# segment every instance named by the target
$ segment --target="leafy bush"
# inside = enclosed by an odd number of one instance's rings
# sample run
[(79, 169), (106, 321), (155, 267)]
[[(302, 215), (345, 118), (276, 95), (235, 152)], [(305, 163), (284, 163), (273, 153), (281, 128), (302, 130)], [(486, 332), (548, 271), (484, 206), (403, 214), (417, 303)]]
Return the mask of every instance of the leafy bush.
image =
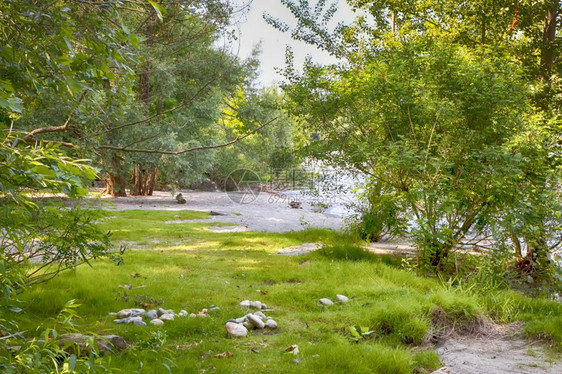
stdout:
[(7, 374), (18, 373), (35, 373), (40, 374), (55, 373), (109, 373), (113, 371), (101, 361), (95, 342), (96, 335), (87, 343), (90, 353), (83, 357), (78, 353), (69, 353), (67, 349), (71, 343), (65, 345), (61, 345), (58, 338), (62, 332), (77, 332), (72, 320), (77, 317), (76, 309), (80, 306), (70, 299), (54, 321), (54, 326), (41, 332), (34, 338), (26, 338), (23, 332), (17, 332), (17, 327), (0, 317), (0, 327), (7, 335), (2, 338), (0, 345), (0, 371)]
[(71, 160), (57, 146), (38, 144), (31, 145), (9, 132), (0, 142), (0, 161), (4, 165), (0, 170), (0, 198), (2, 205), (0, 212), (0, 220), (2, 224), (0, 231), (0, 266), (3, 275), (0, 292), (7, 302), (14, 291), (19, 290), (30, 284), (51, 278), (63, 270), (73, 268), (78, 264), (109, 252), (109, 237), (94, 225), (98, 213), (82, 210), (77, 206), (70, 209), (54, 204), (49, 198), (41, 201), (35, 198), (44, 193), (63, 193), (71, 197), (80, 197), (87, 193), (86, 184), (97, 176), (95, 171), (84, 162)]

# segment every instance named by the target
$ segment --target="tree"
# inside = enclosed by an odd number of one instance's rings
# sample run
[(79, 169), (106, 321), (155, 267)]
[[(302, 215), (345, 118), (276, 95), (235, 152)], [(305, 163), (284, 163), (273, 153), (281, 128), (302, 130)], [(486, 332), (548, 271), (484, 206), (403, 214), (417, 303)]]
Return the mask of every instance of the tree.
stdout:
[[(14, 128), (28, 132), (24, 137), (26, 141), (41, 140), (66, 146), (73, 156), (94, 158), (107, 178), (109, 192), (116, 196), (123, 195), (131, 180), (131, 192), (135, 194), (151, 194), (160, 168), (164, 169), (159, 178), (164, 182), (173, 182), (183, 174), (183, 179), (194, 180), (210, 169), (214, 152), (206, 151), (194, 156), (192, 152), (214, 149), (224, 129), (217, 124), (223, 99), (245, 84), (256, 64), (252, 61), (240, 61), (226, 50), (217, 48), (218, 38), (225, 30), (237, 9), (227, 1), (207, 1), (135, 2), (124, 5), (120, 1), (96, 2), (14, 2), (6, 8), (6, 19), (25, 18), (27, 14), (44, 14), (37, 19), (49, 19), (46, 25), (39, 25), (61, 39), (54, 52), (41, 52), (28, 66), (49, 66), (48, 60), (58, 53), (62, 62), (49, 71), (37, 73), (37, 77), (52, 74), (56, 86), (30, 79), (28, 92), (23, 93), (23, 85), (17, 86), (19, 92), (5, 91), (6, 103), (15, 107), (24, 103), (27, 112), (15, 118)], [(6, 24), (9, 45), (20, 43), (24, 49), (26, 35), (17, 33), (16, 24), (10, 21)], [(17, 66), (5, 75), (17, 75)], [(58, 125), (45, 124), (46, 117)], [(37, 31), (33, 23), (29, 33)], [(46, 39), (39, 43), (45, 49)], [(15, 87), (9, 81), (4, 87)], [(61, 96), (61, 86), (67, 89)], [(11, 121), (8, 117), (4, 122), (5, 126)]]
[[(370, 176), (366, 195), (371, 210), (365, 216), (373, 222), (376, 238), (384, 228), (392, 233), (413, 235), (425, 254), (423, 258), (431, 267), (442, 268), (451, 250), (494, 232), (498, 243), (509, 236), (514, 253), (525, 244), (532, 271), (540, 267), (547, 268), (547, 251), (558, 243), (560, 174), (555, 165), (555, 123), (559, 110), (555, 103), (544, 100), (546, 92), (555, 92), (559, 66), (556, 60), (547, 58), (549, 51), (556, 46), (556, 39), (542, 38), (534, 32), (548, 7), (526, 4), (519, 6), (502, 1), (482, 1), (467, 3), (442, 2), (348, 1), (360, 14), (352, 25), (339, 24), (333, 32), (328, 31), (329, 18), (335, 13), (331, 7), (324, 11), (326, 1), (319, 1), (314, 9), (306, 2), (283, 1), (297, 18), (297, 25), (292, 31), (293, 36), (322, 48), (342, 59), (342, 64), (319, 66), (308, 60), (301, 75), (291, 64), (291, 53), (285, 74), (289, 82), (284, 88), (293, 101), (292, 112), (304, 117), (309, 131), (319, 133), (322, 139), (314, 143), (315, 157), (341, 165), (352, 166)], [(547, 79), (544, 68), (522, 46), (537, 46), (550, 74)], [(281, 21), (268, 17), (269, 22), (280, 29), (287, 28)]]
[(271, 123), (258, 134), (250, 139), (227, 148), (219, 150), (212, 170), (210, 174), (212, 179), (221, 182), (227, 180), (230, 173), (238, 169), (249, 169), (258, 175), (263, 182), (271, 179), (275, 172), (281, 169), (290, 169), (298, 165), (300, 161), (297, 153), (303, 139), (298, 130), (295, 119), (289, 116), (283, 106), (284, 99), (280, 91), (275, 88), (266, 88), (258, 90), (247, 88), (245, 92), (241, 90), (226, 104), (221, 116), (227, 130), (224, 135), (224, 140), (237, 137), (262, 123)]
[[(188, 26), (196, 27), (190, 31), (196, 34), (203, 30), (203, 42), (195, 38), (195, 46), (183, 45), (176, 51), (184, 63), (178, 65), (176, 77), (188, 83), (160, 88), (160, 93), (169, 92), (156, 111), (143, 102), (136, 107), (135, 70), (140, 55), (135, 49), (142, 40), (126, 25), (125, 16), (132, 18), (143, 14), (147, 23), (155, 14), (158, 19), (176, 16), (157, 2), (135, 3), (129, 7), (118, 1), (98, 2), (54, 1), (14, 1), (0, 3), (0, 25), (3, 41), (0, 47), (0, 197), (2, 204), (0, 237), (3, 278), (3, 293), (7, 298), (11, 292), (28, 284), (47, 279), (90, 258), (107, 254), (109, 247), (108, 235), (99, 231), (94, 224), (94, 214), (76, 207), (71, 210), (62, 209), (50, 200), (34, 202), (33, 197), (43, 193), (64, 193), (72, 197), (84, 196), (87, 187), (96, 176), (88, 157), (97, 156), (107, 170), (122, 159), (114, 153), (130, 151), (131, 143), (124, 145), (118, 141), (138, 143), (145, 140), (140, 136), (160, 137), (147, 149), (136, 148), (132, 151), (141, 154), (181, 154), (230, 144), (190, 145), (195, 133), (200, 135), (202, 144), (212, 133), (208, 128), (219, 114), (217, 106), (227, 88), (235, 87), (243, 77), (241, 65), (230, 56), (212, 48), (213, 31), (206, 32), (207, 25), (214, 30), (213, 22), (230, 13), (222, 2), (191, 3), (188, 14), (184, 2), (165, 3), (181, 19), (179, 35)], [(190, 134), (179, 134), (183, 128), (176, 121), (196, 123), (203, 119), (204, 123)], [(219, 65), (222, 58), (229, 61), (218, 70), (203, 62), (205, 58)], [(171, 139), (176, 138), (175, 149), (157, 149)], [(118, 136), (130, 135), (129, 139), (116, 139), (116, 131), (122, 131)], [(250, 132), (230, 141), (236, 142), (254, 133)], [(227, 66), (239, 69), (229, 76)], [(115, 152), (104, 159), (104, 151)], [(214, 77), (211, 73), (224, 74), (223, 78)], [(170, 65), (171, 61), (156, 61), (164, 65)], [(154, 69), (164, 75), (168, 69)], [(188, 16), (193, 19), (191, 23), (183, 20)], [(192, 104), (190, 111), (180, 111)], [(170, 45), (159, 48), (170, 50)], [(149, 123), (156, 118), (158, 123)], [(105, 143), (115, 141), (115, 145)]]
[[(91, 100), (95, 92), (111, 74), (111, 69), (119, 65), (121, 69), (128, 60), (123, 52), (123, 43), (127, 43), (127, 35), (119, 29), (107, 27), (103, 21), (115, 15), (115, 7), (105, 6), (92, 13), (96, 7), (86, 2), (52, 1), (9, 1), (0, 3), (0, 26), (3, 42), (0, 47), (0, 196), (2, 202), (0, 239), (2, 278), (2, 292), (5, 302), (9, 302), (12, 293), (38, 281), (47, 279), (90, 258), (107, 254), (109, 247), (108, 236), (92, 225), (93, 214), (76, 208), (65, 210), (49, 201), (35, 201), (31, 198), (38, 193), (63, 193), (72, 197), (83, 196), (88, 184), (95, 176), (94, 170), (76, 153), (70, 155), (62, 150), (61, 146), (73, 146), (66, 138), (39, 140), (43, 135), (64, 134), (72, 130), (71, 122), (86, 115), (79, 105)], [(59, 115), (54, 118), (44, 118), (28, 131), (17, 131), (19, 122), (46, 97), (53, 97), (55, 92), (59, 104)]]
[(3, 274), (0, 293), (8, 302), (11, 294), (32, 284), (52, 278), (64, 270), (74, 268), (79, 264), (102, 255), (107, 255), (109, 248), (109, 237), (95, 226), (94, 220), (99, 215), (93, 211), (81, 210), (78, 205), (69, 210), (47, 201), (34, 201), (33, 194), (42, 192), (63, 193), (71, 197), (81, 197), (87, 193), (87, 182), (93, 180), (96, 175), (94, 170), (82, 161), (73, 160), (64, 155), (56, 145), (38, 146), (18, 145), (18, 138), (10, 133), (0, 144), (0, 159), (2, 163), (0, 174), (1, 201), (0, 220), (2, 227), (0, 231), (0, 265)]
[(139, 49), (140, 62), (136, 69), (135, 99), (129, 106), (126, 115), (113, 120), (108, 120), (104, 129), (105, 143), (101, 146), (102, 164), (107, 172), (110, 191), (115, 195), (122, 195), (128, 182), (129, 170), (133, 170), (131, 193), (141, 195), (152, 194), (159, 168), (161, 182), (174, 183), (180, 179), (188, 182), (196, 180), (211, 167), (214, 152), (210, 150), (188, 155), (187, 153), (171, 155), (175, 152), (212, 143), (223, 131), (218, 122), (223, 98), (232, 94), (237, 87), (243, 84), (248, 74), (247, 67), (225, 49), (216, 48), (217, 40), (225, 30), (235, 9), (227, 2), (200, 2), (190, 2), (190, 7), (183, 7), (173, 3), (163, 3), (157, 6), (156, 11), (149, 6), (139, 6), (139, 13), (127, 14), (128, 29), (135, 30), (142, 42)]

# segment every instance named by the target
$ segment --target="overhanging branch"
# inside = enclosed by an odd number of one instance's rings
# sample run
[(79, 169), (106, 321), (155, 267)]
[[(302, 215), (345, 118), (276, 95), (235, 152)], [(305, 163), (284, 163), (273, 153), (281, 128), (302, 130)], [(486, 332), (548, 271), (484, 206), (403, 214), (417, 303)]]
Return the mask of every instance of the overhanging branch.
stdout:
[(185, 102), (177, 106), (159, 113), (153, 115), (144, 119), (114, 127), (99, 133), (95, 135), (103, 134), (114, 131), (124, 128), (148, 122), (153, 119), (160, 116), (177, 110), (185, 107), (189, 105), (199, 97), (203, 93), (204, 93), (207, 88), (214, 80), (211, 80), (198, 90), (197, 93)]
[(96, 148), (100, 149), (113, 150), (117, 151), (133, 153), (161, 154), (164, 155), (180, 155), (191, 152), (196, 151), (211, 149), (215, 149), (225, 147), (236, 143), (254, 134), (275, 121), (277, 117), (273, 119), (244, 135), (236, 137), (236, 138), (228, 142), (216, 145), (211, 145), (195, 147), (190, 148), (178, 151), (164, 151), (152, 149), (144, 149), (132, 148), (120, 147), (108, 145), (101, 145)]
[(36, 135), (44, 133), (63, 132), (67, 130), (71, 120), (77, 108), (83, 100), (87, 93), (85, 90), (80, 97), (78, 101), (76, 106), (72, 109), (67, 119), (64, 124), (60, 126), (56, 126), (39, 128), (33, 130), (27, 134), (24, 138), (25, 141), (30, 141), (34, 139)]

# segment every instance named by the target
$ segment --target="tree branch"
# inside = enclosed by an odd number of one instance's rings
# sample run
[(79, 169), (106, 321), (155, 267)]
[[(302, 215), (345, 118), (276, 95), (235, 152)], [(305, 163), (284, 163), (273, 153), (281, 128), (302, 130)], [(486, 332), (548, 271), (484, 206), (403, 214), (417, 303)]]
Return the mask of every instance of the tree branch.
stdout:
[(38, 139), (38, 138), (33, 137), (31, 138), (26, 140), (26, 141), (31, 142), (31, 141), (47, 143), (48, 144), (55, 144), (60, 145), (64, 147), (77, 149), (81, 149), (81, 147), (75, 144), (68, 142), (53, 140)]
[(157, 114), (151, 116), (141, 120), (121, 125), (96, 134), (97, 135), (103, 134), (118, 130), (124, 128), (136, 125), (143, 123), (148, 122), (153, 119), (160, 116), (188, 106), (200, 96), (214, 80), (210, 80), (212, 81), (207, 82), (204, 86), (199, 89), (197, 93), (185, 102), (177, 106)]
[(254, 134), (275, 121), (277, 117), (273, 119), (244, 135), (236, 137), (236, 138), (228, 142), (222, 144), (194, 147), (179, 151), (163, 151), (151, 149), (139, 149), (133, 148), (119, 147), (108, 145), (101, 145), (96, 148), (100, 149), (104, 149), (111, 150), (134, 153), (162, 154), (165, 155), (179, 155), (195, 151), (210, 149), (215, 149), (225, 147), (236, 143)]
[(65, 123), (61, 126), (46, 127), (40, 128), (35, 129), (27, 134), (22, 140), (28, 141), (33, 140), (36, 135), (44, 133), (63, 132), (67, 130), (71, 120), (77, 108), (83, 100), (87, 93), (85, 90), (80, 97), (77, 104), (71, 111)]

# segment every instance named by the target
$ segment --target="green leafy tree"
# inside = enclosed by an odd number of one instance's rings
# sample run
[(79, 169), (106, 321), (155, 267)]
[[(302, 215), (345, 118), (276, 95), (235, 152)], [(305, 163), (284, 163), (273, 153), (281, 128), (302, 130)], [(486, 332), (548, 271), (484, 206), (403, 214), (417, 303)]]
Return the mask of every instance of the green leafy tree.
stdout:
[[(72, 156), (93, 158), (108, 183), (108, 192), (116, 196), (124, 195), (128, 186), (133, 194), (152, 194), (157, 179), (166, 184), (181, 179), (196, 180), (212, 167), (215, 148), (224, 131), (219, 122), (222, 101), (248, 80), (256, 66), (253, 60), (241, 61), (224, 48), (217, 47), (220, 38), (224, 35), (236, 9), (229, 1), (150, 1), (125, 4), (117, 0), (103, 3), (63, 1), (32, 2), (14, 1), (5, 6), (7, 45), (25, 49), (25, 39), (35, 33), (41, 37), (35, 39), (44, 51), (31, 57), (24, 67), (38, 66), (43, 70), (34, 75), (26, 75), (27, 85), (16, 85), (6, 79), (4, 86), (5, 108), (11, 105), (18, 110), (25, 106), (26, 112), (13, 118), (5, 111), (4, 126), (8, 127), (14, 119), (14, 129), (27, 131), (23, 138), (27, 141), (39, 140), (64, 146)], [(38, 24), (31, 23), (28, 34), (18, 33), (16, 20), (35, 16)], [(14, 62), (18, 57), (9, 56), (5, 77), (16, 77), (21, 68)], [(61, 62), (49, 68), (54, 57), (59, 55)], [(57, 40), (56, 49), (47, 50), (52, 40)], [(48, 82), (41, 77), (53, 76)]]
[[(68, 210), (62, 209), (48, 201), (37, 201), (33, 199), (38, 193), (63, 193), (72, 197), (82, 197), (96, 174), (86, 160), (80, 158), (77, 152), (64, 152), (62, 147), (76, 147), (65, 138), (53, 139), (53, 134), (66, 134), (72, 129), (71, 122), (86, 115), (80, 106), (94, 97), (96, 91), (112, 74), (111, 70), (117, 67), (122, 68), (127, 60), (123, 52), (123, 43), (127, 43), (128, 37), (122, 30), (107, 26), (103, 21), (116, 15), (114, 6), (105, 7), (98, 12), (92, 12), (96, 7), (92, 4), (67, 1), (9, 1), (0, 3), (0, 26), (3, 42), (0, 48), (0, 196), (2, 202), (0, 240), (2, 271), (2, 294), (6, 303), (10, 302), (10, 295), (30, 284), (47, 279), (90, 258), (105, 254), (108, 250), (108, 237), (93, 226), (91, 213), (81, 211), (78, 207)], [(36, 119), (35, 126), (26, 131), (18, 131), (20, 121), (41, 104), (43, 99), (56, 97), (59, 104), (59, 116)], [(43, 135), (50, 139), (40, 140)]]
[(115, 118), (104, 112), (104, 104), (99, 110), (107, 118), (102, 133), (104, 143), (101, 147), (102, 165), (107, 172), (110, 192), (116, 195), (123, 195), (132, 169), (131, 193), (141, 195), (151, 194), (157, 181), (175, 184), (179, 180), (189, 182), (199, 179), (211, 167), (215, 152), (210, 150), (193, 153), (189, 150), (217, 142), (223, 130), (218, 123), (223, 99), (233, 93), (237, 87), (243, 84), (250, 72), (246, 63), (238, 60), (226, 49), (216, 48), (217, 42), (231, 19), (234, 8), (228, 3), (216, 1), (208, 2), (199, 1), (184, 7), (171, 3), (137, 5), (138, 12), (126, 13), (127, 28), (135, 31), (141, 40), (138, 51), (140, 63), (136, 67), (135, 97), (124, 113), (119, 106)]
[[(284, 88), (293, 101), (292, 112), (303, 117), (309, 131), (320, 134), (320, 140), (313, 143), (314, 155), (324, 161), (356, 168), (370, 177), (366, 194), (370, 209), (365, 216), (373, 231), (365, 233), (377, 239), (384, 230), (396, 235), (411, 234), (421, 247), (425, 264), (442, 269), (452, 249), (475, 244), (474, 238), (489, 237), (492, 232), (498, 243), (510, 242), (514, 253), (522, 256), (521, 247), (526, 246), (527, 271), (548, 268), (547, 252), (557, 245), (560, 226), (560, 173), (556, 166), (558, 107), (556, 102), (545, 101), (545, 92), (555, 93), (559, 66), (548, 54), (558, 43), (548, 37), (548, 19), (542, 34), (535, 32), (553, 6), (558, 14), (558, 3), (536, 6), (524, 3), (519, 6), (500, 1), (480, 1), (461, 5), (451, 2), (348, 1), (360, 13), (352, 25), (338, 25), (332, 32), (327, 28), (335, 8), (324, 9), (327, 1), (319, 1), (315, 7), (304, 1), (282, 0), (297, 18), (297, 26), (291, 30), (293, 36), (324, 49), (342, 59), (342, 64), (319, 66), (308, 60), (301, 74), (294, 67), (290, 50), (285, 74), (289, 82)], [(281, 29), (289, 28), (283, 22), (270, 16), (268, 22)], [(533, 45), (538, 54), (523, 53), (524, 47)]]
[(238, 137), (263, 124), (268, 124), (260, 133), (244, 141), (222, 149), (218, 153), (215, 163), (210, 175), (213, 180), (222, 184), (231, 172), (238, 169), (248, 169), (254, 171), (265, 183), (280, 169), (291, 169), (299, 164), (298, 150), (303, 142), (303, 135), (299, 133), (295, 119), (289, 116), (283, 105), (284, 99), (278, 89), (265, 89), (241, 91), (230, 101), (226, 103), (221, 115), (226, 128), (225, 139)]

